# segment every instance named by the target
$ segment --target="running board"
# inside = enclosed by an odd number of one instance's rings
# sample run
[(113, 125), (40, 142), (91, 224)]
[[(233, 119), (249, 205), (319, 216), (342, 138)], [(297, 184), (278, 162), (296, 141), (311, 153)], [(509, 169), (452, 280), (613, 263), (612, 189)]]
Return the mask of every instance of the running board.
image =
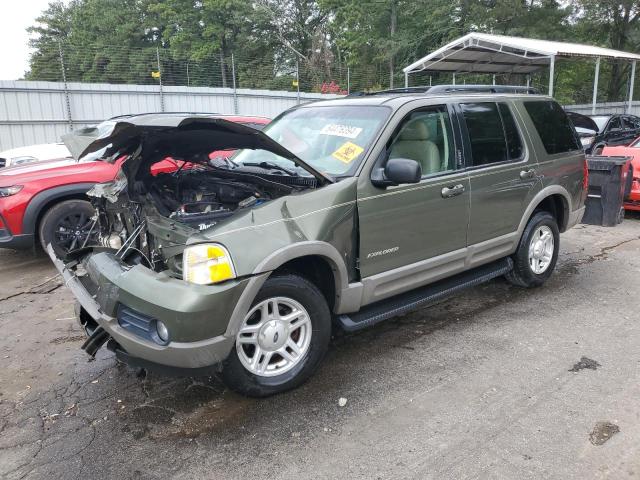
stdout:
[(356, 313), (339, 315), (336, 319), (345, 331), (356, 331), (371, 326), (388, 319), (441, 300), (446, 298), (465, 289), (476, 286), (494, 278), (504, 275), (513, 269), (513, 263), (511, 258), (505, 258), (500, 260), (425, 286), (366, 306)]

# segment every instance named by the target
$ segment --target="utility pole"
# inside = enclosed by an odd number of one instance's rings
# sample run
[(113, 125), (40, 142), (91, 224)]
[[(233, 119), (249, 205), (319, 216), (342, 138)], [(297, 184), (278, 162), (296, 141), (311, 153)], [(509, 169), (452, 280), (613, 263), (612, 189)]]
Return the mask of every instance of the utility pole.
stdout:
[(67, 118), (69, 125), (70, 130), (73, 130), (73, 122), (71, 112), (70, 98), (69, 93), (66, 75), (66, 69), (62, 47), (61, 41), (58, 41), (59, 53), (59, 57), (60, 59), (63, 84), (67, 114)]
[(300, 60), (296, 59), (296, 78), (297, 98), (297, 103), (299, 106), (300, 102), (300, 98), (299, 71), (299, 61)]
[(235, 63), (234, 55), (232, 52), (231, 56), (232, 68), (232, 80), (233, 92), (234, 108), (234, 112), (237, 116), (238, 112), (238, 101), (236, 84), (236, 80)]
[(391, 48), (389, 61), (390, 77), (390, 88), (393, 89), (394, 87), (394, 47), (393, 43), (394, 37), (396, 30), (397, 17), (396, 4), (396, 0), (392, 0), (391, 3), (390, 26), (390, 30)]
[(159, 86), (160, 100), (160, 104), (161, 112), (164, 112), (165, 110), (163, 91), (162, 76), (161, 65), (160, 61), (159, 48), (158, 45), (156, 48), (157, 64), (159, 76)]

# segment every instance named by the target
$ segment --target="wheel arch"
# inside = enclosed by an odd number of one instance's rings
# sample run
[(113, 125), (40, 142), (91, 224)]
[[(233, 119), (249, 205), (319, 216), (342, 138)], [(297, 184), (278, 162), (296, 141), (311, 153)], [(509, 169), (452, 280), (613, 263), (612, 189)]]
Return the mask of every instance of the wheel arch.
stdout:
[[(349, 285), (347, 268), (341, 255), (334, 246), (325, 242), (313, 241), (305, 241), (296, 243), (276, 251), (263, 260), (253, 273), (261, 273), (268, 272), (272, 275), (279, 272), (287, 272), (298, 273), (314, 283), (321, 291), (327, 300), (329, 306), (332, 311), (340, 304), (342, 291)], [(324, 284), (328, 281), (329, 285)]]
[(536, 211), (547, 211), (553, 215), (557, 222), (560, 232), (566, 231), (571, 211), (571, 199), (566, 189), (559, 185), (552, 185), (540, 191), (532, 200), (529, 204), (522, 219), (518, 229), (519, 234), (521, 235), (530, 219)]
[(94, 183), (81, 183), (56, 187), (40, 192), (33, 197), (27, 206), (23, 219), (23, 233), (38, 235), (38, 226), (42, 218), (46, 211), (55, 205), (63, 201), (76, 199), (83, 200), (89, 200), (85, 193), (95, 185)]

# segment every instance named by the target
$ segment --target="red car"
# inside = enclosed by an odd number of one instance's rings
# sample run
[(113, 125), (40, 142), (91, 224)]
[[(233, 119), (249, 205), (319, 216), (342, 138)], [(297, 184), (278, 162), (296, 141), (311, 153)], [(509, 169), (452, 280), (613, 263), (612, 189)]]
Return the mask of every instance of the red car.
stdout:
[(640, 136), (628, 146), (605, 146), (602, 152), (602, 155), (607, 156), (625, 156), (632, 157), (633, 176), (630, 193), (629, 197), (625, 200), (624, 205), (625, 210), (629, 210), (640, 211)]
[[(123, 160), (112, 163), (83, 159), (79, 160), (53, 160), (0, 169), (0, 248), (20, 249), (34, 247), (38, 241), (43, 245), (50, 243), (59, 256), (84, 245), (90, 236), (93, 223), (93, 209), (85, 193), (96, 184), (114, 180)], [(103, 126), (108, 128), (113, 122), (108, 121), (86, 131), (87, 142), (82, 142), (82, 134), (73, 136), (73, 144), (67, 144), (72, 152), (82, 152), (85, 146), (102, 133)], [(205, 115), (210, 118), (219, 118), (262, 129), (270, 120), (265, 117), (221, 115)], [(170, 172), (180, 167), (189, 168), (178, 161), (169, 158), (154, 165), (153, 173)], [(209, 157), (213, 159), (219, 156), (228, 157), (232, 152), (211, 152)], [(180, 119), (194, 114), (169, 114)], [(117, 117), (121, 122), (124, 117)]]

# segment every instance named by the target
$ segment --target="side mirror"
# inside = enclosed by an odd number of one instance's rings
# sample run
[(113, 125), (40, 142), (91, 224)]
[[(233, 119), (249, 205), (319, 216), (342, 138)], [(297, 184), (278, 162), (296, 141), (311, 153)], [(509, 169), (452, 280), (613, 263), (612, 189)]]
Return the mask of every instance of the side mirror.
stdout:
[(421, 166), (417, 161), (403, 158), (393, 158), (388, 160), (385, 167), (377, 169), (372, 176), (372, 182), (375, 186), (382, 187), (404, 184), (414, 184), (420, 182), (422, 175)]

